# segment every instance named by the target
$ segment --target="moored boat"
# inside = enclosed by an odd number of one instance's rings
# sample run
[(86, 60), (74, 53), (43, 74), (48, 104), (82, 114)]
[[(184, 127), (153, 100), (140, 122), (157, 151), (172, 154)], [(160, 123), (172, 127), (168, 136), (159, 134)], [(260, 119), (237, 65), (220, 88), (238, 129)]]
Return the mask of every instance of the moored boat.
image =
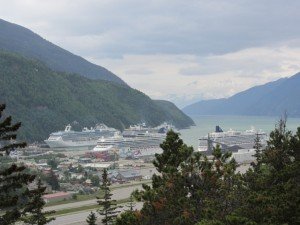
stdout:
[(214, 147), (218, 145), (220, 146), (223, 152), (230, 151), (234, 153), (238, 153), (242, 154), (254, 151), (255, 139), (259, 136), (261, 146), (263, 147), (266, 145), (267, 137), (266, 133), (260, 130), (257, 130), (252, 127), (250, 130), (242, 131), (236, 131), (231, 129), (227, 131), (223, 131), (219, 126), (216, 126), (215, 132), (207, 133), (209, 134), (199, 139), (198, 151), (204, 153), (202, 154), (211, 155)]
[(81, 130), (83, 131), (73, 131), (71, 125), (67, 125), (64, 131), (60, 131), (56, 132), (50, 134), (49, 138), (44, 142), (49, 145), (50, 148), (58, 149), (66, 148), (64, 149), (73, 148), (92, 148), (96, 146), (99, 139), (99, 138), (104, 137), (110, 137), (114, 135), (114, 134), (117, 130), (113, 128), (108, 127), (104, 124), (98, 124), (93, 128), (89, 129), (86, 127)]

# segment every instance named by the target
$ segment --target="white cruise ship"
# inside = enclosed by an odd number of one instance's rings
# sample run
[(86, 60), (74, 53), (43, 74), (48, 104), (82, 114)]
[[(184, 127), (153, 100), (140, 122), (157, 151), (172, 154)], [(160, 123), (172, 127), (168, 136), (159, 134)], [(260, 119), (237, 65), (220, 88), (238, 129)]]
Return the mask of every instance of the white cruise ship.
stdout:
[(172, 125), (165, 122), (165, 123), (162, 124), (156, 127), (147, 127), (145, 123), (134, 125), (130, 125), (130, 127), (129, 128), (124, 130), (122, 134), (123, 137), (135, 137), (142, 134), (158, 134), (156, 133), (162, 134), (166, 134), (169, 130), (173, 129), (172, 130), (176, 131), (176, 128)]
[(266, 133), (261, 131), (262, 130), (258, 131), (253, 128), (249, 130), (243, 131), (236, 131), (231, 129), (225, 132), (218, 126), (216, 126), (216, 130), (203, 137), (199, 139), (198, 151), (203, 153), (207, 155), (211, 155), (213, 149), (217, 144), (221, 146), (222, 151), (230, 151), (234, 153), (242, 153), (253, 152), (254, 150), (255, 139), (258, 135), (260, 139), (260, 142), (263, 147), (266, 145), (267, 137)]
[(60, 131), (56, 132), (50, 134), (49, 138), (44, 142), (49, 145), (50, 148), (58, 148), (62, 149), (69, 148), (86, 148), (91, 149), (97, 145), (97, 142), (99, 138), (104, 137), (110, 137), (114, 135), (114, 134), (117, 130), (113, 128), (108, 127), (104, 124), (99, 124), (97, 125), (93, 128), (89, 129), (85, 127), (81, 132), (79, 131), (73, 131), (71, 125), (67, 125), (64, 131)]
[(136, 156), (146, 156), (153, 155), (156, 153), (161, 153), (162, 149), (160, 148), (160, 144), (165, 140), (167, 131), (174, 128), (166, 123), (162, 125), (154, 128), (147, 128), (144, 124), (142, 125), (130, 126), (130, 128), (125, 130), (122, 134), (116, 133), (114, 137), (102, 138), (98, 140), (97, 146), (92, 150), (97, 152), (113, 150), (118, 150), (121, 157), (125, 157), (130, 154)]
[(118, 149), (121, 144), (123, 141), (123, 136), (118, 132), (117, 132), (113, 135), (115, 136), (104, 138), (105, 137), (101, 137), (97, 142), (97, 144), (92, 150), (92, 151), (99, 152), (101, 152)]

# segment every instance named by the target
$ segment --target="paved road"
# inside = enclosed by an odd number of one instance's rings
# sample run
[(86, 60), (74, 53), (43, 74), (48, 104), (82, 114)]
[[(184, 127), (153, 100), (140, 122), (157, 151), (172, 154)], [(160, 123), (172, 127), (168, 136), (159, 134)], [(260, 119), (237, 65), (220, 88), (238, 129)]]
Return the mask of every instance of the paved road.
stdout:
[[(86, 219), (90, 211), (82, 211), (84, 212), (79, 212), (74, 214), (70, 214), (57, 217), (56, 220), (53, 221), (48, 224), (51, 225), (86, 225)], [(142, 207), (142, 203), (138, 202), (140, 203), (136, 203), (135, 209), (139, 209)], [(97, 214), (98, 220), (98, 224), (101, 220), (101, 218), (99, 214)], [(125, 206), (121, 211), (123, 211), (127, 209)]]
[[(58, 211), (59, 210), (70, 208), (76, 208), (76, 207), (92, 205), (98, 203), (95, 201), (97, 201), (96, 199), (92, 199), (92, 200), (81, 201), (77, 202), (64, 204), (53, 206), (45, 207), (44, 209), (47, 211), (54, 210)], [(130, 195), (134, 190), (143, 188), (142, 187), (142, 185), (136, 185), (134, 186), (126, 187), (113, 190), (112, 193), (113, 194), (112, 199), (116, 200), (120, 200), (125, 199), (130, 197)]]

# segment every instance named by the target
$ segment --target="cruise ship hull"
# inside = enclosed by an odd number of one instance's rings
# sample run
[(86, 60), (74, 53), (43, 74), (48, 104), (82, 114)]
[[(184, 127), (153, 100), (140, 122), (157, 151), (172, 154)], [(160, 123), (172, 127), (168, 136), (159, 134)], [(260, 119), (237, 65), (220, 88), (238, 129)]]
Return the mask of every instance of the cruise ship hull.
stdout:
[(113, 136), (116, 131), (117, 133), (117, 130), (113, 128), (109, 128), (104, 124), (95, 125), (97, 126), (94, 128), (89, 129), (85, 127), (81, 132), (79, 131), (75, 131), (71, 130), (71, 124), (67, 125), (64, 131), (60, 131), (56, 132), (50, 134), (49, 138), (46, 140), (44, 140), (47, 145), (51, 148), (56, 149), (89, 149), (87, 150), (94, 148), (97, 144), (98, 139), (102, 137), (109, 137)]
[(46, 144), (49, 145), (50, 148), (59, 149), (75, 148), (78, 149), (90, 149), (94, 148), (97, 144), (97, 140), (87, 141), (72, 141), (54, 140), (45, 140)]
[(102, 152), (109, 151), (113, 149), (118, 151), (121, 158), (129, 156), (129, 155), (137, 157), (148, 156), (154, 155), (157, 153), (161, 153), (162, 149), (160, 148), (160, 144), (164, 141), (165, 137), (165, 135), (160, 135), (147, 134), (145, 135), (133, 137), (128, 137), (124, 138), (123, 136), (112, 138), (110, 138), (99, 140), (97, 146), (91, 151), (96, 152)]

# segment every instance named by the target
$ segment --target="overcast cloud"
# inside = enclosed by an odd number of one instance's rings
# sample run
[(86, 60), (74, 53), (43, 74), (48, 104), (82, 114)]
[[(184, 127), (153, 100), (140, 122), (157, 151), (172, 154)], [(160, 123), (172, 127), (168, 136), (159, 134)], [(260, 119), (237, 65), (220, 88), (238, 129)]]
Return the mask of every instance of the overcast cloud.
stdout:
[(226, 97), (252, 86), (295, 74), (300, 70), (300, 18), (299, 13), (300, 1), (296, 0), (186, 0), (174, 0), (170, 1), (156, 0), (151, 1), (133, 0), (1, 0), (0, 12), (1, 18), (27, 27), (52, 42), (97, 64), (104, 66), (118, 75), (133, 87), (142, 91), (154, 98), (171, 100), (181, 106), (203, 99)]

